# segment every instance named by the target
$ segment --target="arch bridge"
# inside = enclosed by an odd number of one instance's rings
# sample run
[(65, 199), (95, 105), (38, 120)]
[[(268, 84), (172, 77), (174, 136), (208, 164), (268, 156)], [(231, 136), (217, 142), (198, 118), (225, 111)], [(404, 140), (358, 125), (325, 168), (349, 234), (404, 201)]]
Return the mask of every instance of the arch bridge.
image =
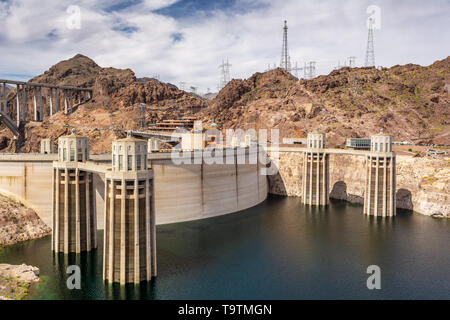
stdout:
[[(73, 86), (63, 86), (43, 83), (27, 82), (3, 79), (0, 79), (0, 121), (13, 132), (17, 139), (20, 135), (19, 127), (21, 123), (25, 123), (29, 121), (43, 121), (45, 116), (51, 116), (61, 109), (60, 105), (61, 99), (64, 109), (64, 114), (71, 114), (75, 108), (88, 101), (92, 98), (92, 89)], [(7, 86), (16, 86), (16, 92), (9, 100)], [(32, 108), (28, 109), (28, 99), (31, 95)], [(43, 96), (45, 96), (45, 104), (48, 103), (48, 107), (43, 104)]]

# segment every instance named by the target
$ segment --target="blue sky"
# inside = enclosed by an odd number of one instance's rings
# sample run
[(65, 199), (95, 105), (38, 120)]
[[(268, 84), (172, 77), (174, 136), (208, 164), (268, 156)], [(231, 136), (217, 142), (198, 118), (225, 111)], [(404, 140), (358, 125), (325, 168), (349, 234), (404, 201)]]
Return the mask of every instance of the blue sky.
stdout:
[[(215, 92), (220, 76), (218, 66), (225, 57), (232, 63), (231, 76), (235, 78), (246, 78), (257, 72), (266, 70), (268, 63), (280, 65), (283, 19), (288, 21), (289, 50), (292, 63), (298, 62), (301, 67), (305, 61), (317, 61), (317, 74), (328, 74), (338, 63), (343, 64), (349, 56), (356, 56), (356, 66), (363, 66), (367, 36), (366, 21), (369, 15), (365, 12), (369, 5), (376, 5), (380, 10), (381, 28), (375, 31), (375, 52), (377, 65), (390, 66), (397, 64), (415, 63), (425, 65), (448, 56), (450, 51), (449, 20), (450, 0), (381, 0), (377, 1), (347, 0), (227, 0), (220, 1), (195, 0), (82, 0), (78, 1), (62, 0), (0, 0), (0, 78), (27, 79), (44, 71), (57, 62), (81, 53), (90, 57), (103, 67), (131, 68), (140, 77), (159, 74), (162, 81), (178, 84), (183, 80), (188, 86), (197, 86), (202, 93), (208, 88)], [(67, 8), (76, 5), (79, 11), (79, 28), (69, 27), (76, 12)]]

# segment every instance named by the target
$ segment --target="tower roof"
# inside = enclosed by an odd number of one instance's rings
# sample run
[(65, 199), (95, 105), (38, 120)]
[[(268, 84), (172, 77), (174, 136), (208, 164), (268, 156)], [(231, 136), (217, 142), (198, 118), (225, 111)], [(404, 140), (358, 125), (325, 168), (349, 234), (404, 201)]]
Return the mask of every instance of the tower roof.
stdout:
[(61, 136), (60, 138), (88, 138), (85, 136), (79, 135), (76, 133), (76, 129), (74, 128), (72, 128), (71, 133), (68, 135)]

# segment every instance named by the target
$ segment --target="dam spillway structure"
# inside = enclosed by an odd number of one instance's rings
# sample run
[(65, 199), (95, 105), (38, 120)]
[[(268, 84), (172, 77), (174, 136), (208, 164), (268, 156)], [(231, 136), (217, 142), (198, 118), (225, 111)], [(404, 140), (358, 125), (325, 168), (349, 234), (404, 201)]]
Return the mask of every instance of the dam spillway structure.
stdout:
[(72, 130), (72, 134), (58, 138), (58, 160), (53, 162), (53, 199), (52, 203), (53, 219), (52, 250), (56, 252), (71, 253), (73, 252), (78, 253), (91, 250), (97, 248), (97, 236), (96, 211), (94, 205), (94, 199), (93, 180), (92, 173), (80, 170), (79, 164), (86, 162), (89, 158), (89, 141), (87, 137), (81, 136), (76, 134), (75, 130)]
[(134, 138), (129, 134), (126, 138), (114, 141), (112, 147), (112, 169), (105, 174), (105, 219), (103, 277), (107, 282), (124, 284), (129, 283), (138, 283), (142, 281), (148, 281), (157, 274), (156, 261), (156, 238), (153, 179), (153, 170), (147, 168), (147, 141)]
[(329, 165), (329, 155), (325, 149), (325, 134), (317, 131), (313, 133), (308, 133), (307, 140), (307, 148), (303, 154), (303, 192), (302, 203), (309, 205), (315, 205), (324, 206), (328, 204)]
[(368, 215), (386, 217), (395, 216), (396, 210), (396, 200), (395, 196), (396, 186), (396, 156), (392, 149), (392, 136), (385, 134), (381, 129), (380, 133), (371, 137), (371, 148), (366, 159), (366, 180), (364, 202), (364, 214)]

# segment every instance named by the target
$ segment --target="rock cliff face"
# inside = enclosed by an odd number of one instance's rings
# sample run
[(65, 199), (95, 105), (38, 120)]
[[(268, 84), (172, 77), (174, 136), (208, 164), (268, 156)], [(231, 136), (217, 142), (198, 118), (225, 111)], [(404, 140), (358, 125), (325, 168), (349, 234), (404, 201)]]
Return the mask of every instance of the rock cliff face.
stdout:
[[(450, 218), (450, 159), (432, 159), (404, 156), (397, 156), (396, 169), (397, 183), (396, 188), (397, 208), (412, 210), (425, 215), (441, 216)], [(329, 194), (330, 198), (345, 200), (350, 202), (363, 204), (365, 184), (365, 158), (346, 155), (330, 155), (330, 179)], [(278, 175), (269, 176), (269, 192), (273, 194), (302, 197), (302, 175), (303, 159), (301, 153), (291, 152), (281, 152), (278, 164)]]
[[(91, 150), (95, 153), (110, 152), (111, 142), (124, 130), (137, 129), (139, 113), (138, 104), (144, 104), (146, 108), (144, 116), (147, 123), (157, 122), (166, 119), (177, 118), (181, 115), (193, 115), (206, 106), (206, 101), (179, 89), (173, 85), (164, 83), (154, 79), (137, 79), (133, 71), (129, 69), (102, 68), (89, 58), (79, 54), (72, 58), (58, 63), (42, 74), (29, 81), (36, 82), (91, 88), (93, 92), (93, 99), (77, 108), (71, 115), (64, 115), (62, 110), (50, 117), (48, 117), (50, 101), (47, 89), (43, 88), (44, 122), (30, 122), (21, 128), (24, 138), (22, 144), (16, 145), (8, 129), (0, 126), (0, 152), (38, 152), (40, 148), (40, 139), (45, 138), (52, 138), (55, 142), (59, 136), (70, 132), (70, 126), (76, 127), (80, 133), (89, 137)], [(28, 107), (28, 115), (33, 115), (31, 90), (27, 95)], [(60, 110), (63, 103), (63, 93), (59, 92)], [(9, 113), (14, 116), (13, 104), (9, 103)], [(11, 100), (15, 94), (14, 89), (8, 94)]]
[(51, 230), (38, 216), (33, 210), (25, 207), (21, 204), (10, 199), (0, 194), (0, 247), (28, 240), (40, 238), (50, 234)]
[(204, 110), (204, 120), (217, 122), (223, 128), (278, 128), (282, 137), (289, 136), (296, 137), (303, 136), (317, 128), (327, 134), (327, 145), (343, 144), (346, 137), (369, 137), (371, 133), (376, 133), (381, 128), (393, 135), (395, 140), (445, 144), (450, 144), (450, 97), (449, 93), (450, 81), (450, 57), (425, 67), (411, 64), (380, 69), (370, 68), (343, 68), (310, 80), (296, 79), (282, 69), (277, 69), (262, 73), (258, 73), (245, 80), (233, 80), (227, 84), (211, 102), (210, 106)]

